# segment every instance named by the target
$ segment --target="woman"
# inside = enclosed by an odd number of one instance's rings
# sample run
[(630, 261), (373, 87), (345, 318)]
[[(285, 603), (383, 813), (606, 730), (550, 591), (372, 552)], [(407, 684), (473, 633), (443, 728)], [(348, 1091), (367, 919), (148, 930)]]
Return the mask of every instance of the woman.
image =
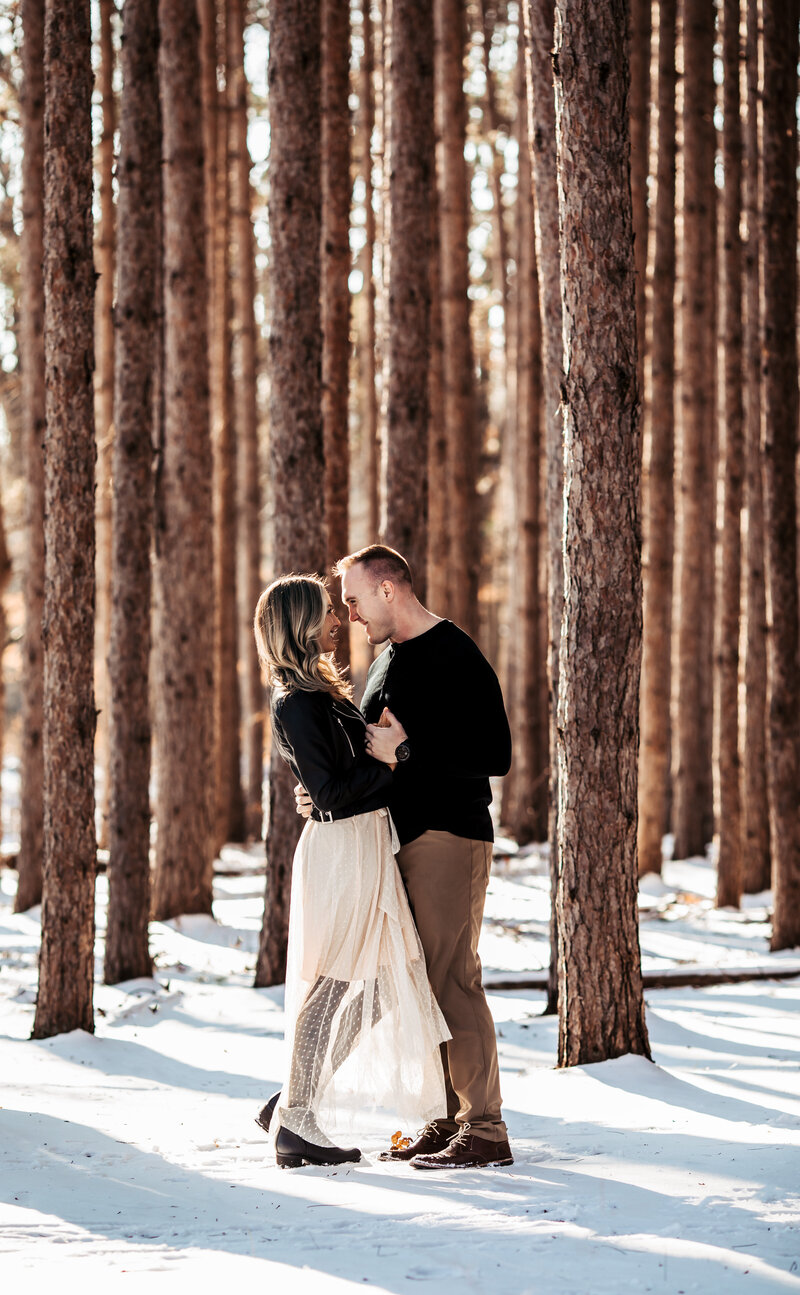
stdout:
[(360, 1160), (360, 1150), (335, 1147), (322, 1128), (333, 1128), (345, 1109), (358, 1110), (366, 1103), (384, 1104), (419, 1124), (443, 1115), (446, 1108), (439, 1044), (450, 1036), (428, 983), (423, 954), (394, 857), (397, 841), (386, 806), (394, 767), (375, 760), (365, 752), (365, 722), (332, 656), (338, 621), (325, 583), (316, 577), (290, 575), (274, 581), (260, 597), (255, 614), (255, 639), (270, 682), (273, 741), (313, 800), (314, 810), (304, 829), (293, 862), (286, 982), (287, 1041), (291, 1060), (288, 1081), (257, 1118), (262, 1127), (275, 1129), (276, 1158), (282, 1168)]

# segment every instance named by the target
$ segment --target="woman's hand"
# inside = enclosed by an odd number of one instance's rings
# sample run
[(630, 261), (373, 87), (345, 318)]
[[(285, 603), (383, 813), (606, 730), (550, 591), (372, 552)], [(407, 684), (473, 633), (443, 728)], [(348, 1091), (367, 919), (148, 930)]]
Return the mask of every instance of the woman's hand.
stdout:
[(401, 722), (385, 707), (377, 724), (368, 725), (366, 731), (366, 750), (374, 758), (391, 766), (395, 765), (395, 752), (397, 747), (407, 739), (407, 734)]
[(310, 796), (301, 783), (298, 783), (294, 788), (294, 792), (296, 804), (296, 813), (305, 818), (310, 818), (313, 807), (313, 803)]

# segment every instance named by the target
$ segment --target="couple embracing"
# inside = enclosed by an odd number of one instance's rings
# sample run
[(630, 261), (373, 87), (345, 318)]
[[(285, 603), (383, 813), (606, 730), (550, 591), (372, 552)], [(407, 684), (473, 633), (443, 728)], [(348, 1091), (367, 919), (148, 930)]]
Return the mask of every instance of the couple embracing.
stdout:
[(377, 544), (341, 559), (336, 568), (350, 620), (364, 626), (369, 644), (391, 644), (370, 667), (360, 710), (333, 657), (338, 620), (325, 582), (313, 576), (284, 576), (262, 593), (255, 614), (255, 638), (271, 687), (272, 737), (297, 778), (297, 808), (307, 819), (293, 863), (286, 983), (288, 1077), (258, 1116), (282, 1167), (358, 1161), (360, 1150), (335, 1146), (324, 1130), (335, 1127), (353, 1094), (390, 1108), (423, 1128), (411, 1144), (387, 1147), (380, 1160), (408, 1160), (417, 1170), (512, 1164), (501, 1104), (495, 1030), (482, 986), (477, 948), (492, 854), (489, 776), (507, 773), (512, 751), (498, 678), (473, 641), (458, 626), (427, 611), (415, 596), (409, 567), (400, 553)]

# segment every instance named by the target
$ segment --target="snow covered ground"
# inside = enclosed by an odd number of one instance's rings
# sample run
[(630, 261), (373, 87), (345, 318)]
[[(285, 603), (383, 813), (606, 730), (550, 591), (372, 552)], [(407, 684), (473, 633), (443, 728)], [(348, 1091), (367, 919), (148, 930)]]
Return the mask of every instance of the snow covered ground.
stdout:
[[(39, 913), (12, 915), (15, 873), (0, 873), (0, 1278), (6, 1291), (15, 1277), (30, 1289), (141, 1290), (175, 1276), (178, 1291), (242, 1282), (280, 1295), (355, 1291), (573, 1295), (800, 1292), (800, 979), (647, 991), (648, 1023), (656, 1065), (635, 1056), (567, 1071), (555, 1071), (556, 1021), (540, 1016), (544, 995), (531, 989), (489, 993), (497, 1027), (505, 1106), (516, 1163), (507, 1169), (427, 1174), (375, 1158), (397, 1125), (389, 1115), (365, 1115), (361, 1128), (362, 1163), (337, 1169), (277, 1170), (252, 1116), (282, 1078), (282, 991), (251, 988), (263, 896), (260, 852), (225, 850), (216, 883), (215, 919), (195, 917), (153, 926), (155, 979), (96, 989), (96, 1030), (32, 1043)], [(664, 879), (647, 878), (641, 894), (644, 968), (800, 969), (800, 957), (767, 954), (766, 896), (755, 897), (742, 912), (712, 910), (713, 872), (705, 860), (667, 865)], [(482, 947), (488, 984), (546, 967), (547, 889), (544, 860), (535, 849), (496, 860)], [(98, 882), (98, 954), (102, 952), (105, 880)]]

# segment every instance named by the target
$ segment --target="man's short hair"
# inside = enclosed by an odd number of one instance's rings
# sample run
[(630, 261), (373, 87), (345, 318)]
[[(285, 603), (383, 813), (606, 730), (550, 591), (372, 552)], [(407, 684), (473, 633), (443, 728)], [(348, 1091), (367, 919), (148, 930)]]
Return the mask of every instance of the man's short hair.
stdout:
[(409, 565), (399, 552), (387, 546), (374, 544), (341, 558), (332, 569), (332, 574), (341, 578), (347, 570), (356, 565), (364, 566), (379, 585), (385, 579), (397, 584), (405, 583), (413, 590), (413, 580)]

